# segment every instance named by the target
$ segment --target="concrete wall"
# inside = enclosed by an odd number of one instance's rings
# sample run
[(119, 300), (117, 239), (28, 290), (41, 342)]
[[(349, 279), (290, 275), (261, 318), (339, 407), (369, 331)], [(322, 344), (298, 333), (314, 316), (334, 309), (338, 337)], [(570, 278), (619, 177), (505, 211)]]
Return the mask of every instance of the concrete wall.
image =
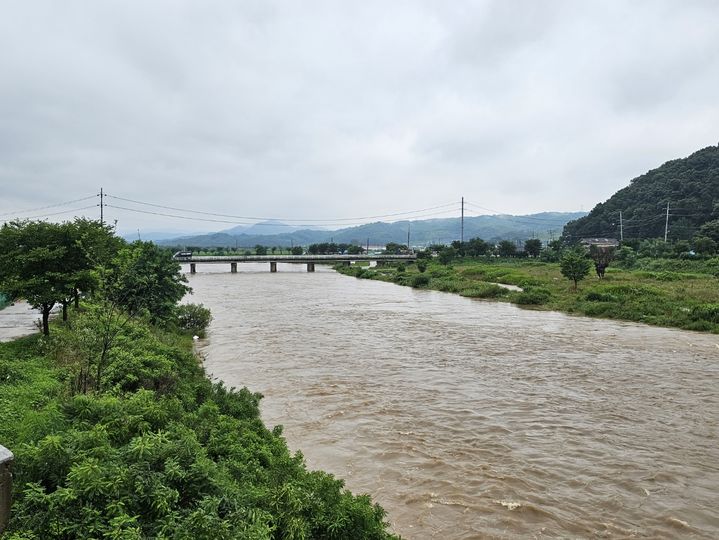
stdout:
[(11, 499), (12, 480), (11, 467), (13, 460), (13, 454), (8, 450), (0, 445), (0, 536), (5, 529), (9, 520)]

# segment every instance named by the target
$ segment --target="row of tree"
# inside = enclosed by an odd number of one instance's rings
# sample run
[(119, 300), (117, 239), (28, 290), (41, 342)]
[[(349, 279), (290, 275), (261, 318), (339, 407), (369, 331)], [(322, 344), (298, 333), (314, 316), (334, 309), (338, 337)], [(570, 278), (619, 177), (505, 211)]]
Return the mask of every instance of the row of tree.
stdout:
[(17, 221), (4, 224), (0, 229), (0, 290), (12, 300), (23, 299), (42, 313), (42, 333), (49, 335), (49, 316), (56, 304), (63, 307), (63, 319), (68, 320), (67, 307), (73, 300), (77, 305), (81, 293), (94, 294), (117, 311), (133, 316), (145, 311), (153, 322), (169, 318), (175, 305), (189, 289), (184, 283), (179, 264), (173, 260), (170, 251), (161, 249), (151, 242), (137, 241), (129, 244), (115, 235), (112, 227), (96, 221), (78, 219), (74, 221), (56, 224), (40, 221)]

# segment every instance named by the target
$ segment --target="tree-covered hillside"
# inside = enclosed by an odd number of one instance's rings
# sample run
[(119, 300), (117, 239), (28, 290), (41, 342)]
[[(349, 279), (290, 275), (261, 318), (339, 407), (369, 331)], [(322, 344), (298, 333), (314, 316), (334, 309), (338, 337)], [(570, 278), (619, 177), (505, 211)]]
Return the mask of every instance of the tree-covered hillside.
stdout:
[(710, 146), (694, 153), (686, 158), (673, 160), (632, 180), (629, 186), (620, 190), (605, 202), (597, 205), (587, 216), (568, 223), (564, 229), (563, 235), (569, 242), (584, 237), (620, 237), (620, 210), (622, 214), (624, 238), (664, 238), (667, 204), (669, 204), (669, 217), (668, 238), (672, 240), (688, 239), (697, 234), (710, 237), (711, 221), (719, 219), (719, 146)]
[[(376, 222), (335, 230), (301, 230), (288, 233), (267, 235), (229, 234), (225, 232), (163, 240), (159, 244), (171, 246), (224, 247), (250, 247), (257, 244), (269, 246), (309, 245), (315, 243), (332, 242), (364, 245), (368, 241), (375, 246), (391, 242), (406, 243), (408, 227), (411, 234), (410, 243), (414, 245), (425, 245), (435, 243), (447, 243), (460, 238), (460, 218), (444, 218), (395, 222)], [(464, 224), (465, 239), (479, 237), (488, 241), (511, 240), (524, 240), (529, 238), (537, 237), (549, 240), (569, 221), (585, 214), (581, 212), (544, 212), (530, 215), (489, 215), (465, 217)]]

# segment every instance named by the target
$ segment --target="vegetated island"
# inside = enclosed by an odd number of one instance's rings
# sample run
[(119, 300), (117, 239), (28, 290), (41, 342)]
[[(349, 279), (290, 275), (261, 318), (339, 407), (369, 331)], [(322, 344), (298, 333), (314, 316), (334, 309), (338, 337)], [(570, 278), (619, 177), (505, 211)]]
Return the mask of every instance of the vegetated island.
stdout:
[[(489, 257), (471, 258), (457, 258), (445, 265), (436, 260), (426, 261), (420, 260), (414, 264), (399, 264), (369, 268), (361, 266), (336, 266), (338, 272), (359, 278), (380, 280), (421, 289), (429, 289), (459, 294), (466, 297), (510, 302), (523, 307), (638, 322), (662, 326), (719, 333), (719, 258), (702, 261), (648, 259), (640, 261), (641, 266), (636, 269), (621, 268), (618, 263), (607, 268), (604, 278), (586, 276), (575, 292), (572, 282), (563, 276), (560, 262), (545, 262), (538, 260)], [(509, 290), (499, 284), (515, 285), (523, 291)]]
[(211, 317), (203, 306), (177, 304), (187, 290), (180, 268), (169, 253), (147, 242), (126, 243), (114, 236), (110, 228), (95, 222), (79, 220), (59, 225), (40, 222), (10, 223), (0, 228), (0, 288), (10, 298), (24, 298), (43, 311), (57, 302), (65, 306), (64, 317), (44, 324), (43, 333), (0, 344), (0, 443), (15, 453), (14, 497), (9, 527), (4, 536), (7, 540), (108, 538), (113, 539), (373, 539), (397, 538), (389, 533), (384, 510), (364, 495), (355, 496), (344, 488), (343, 482), (324, 472), (307, 470), (301, 453), (291, 454), (278, 426), (269, 431), (261, 422), (258, 406), (261, 396), (244, 388), (237, 391), (209, 381), (192, 350), (192, 336), (203, 332)]

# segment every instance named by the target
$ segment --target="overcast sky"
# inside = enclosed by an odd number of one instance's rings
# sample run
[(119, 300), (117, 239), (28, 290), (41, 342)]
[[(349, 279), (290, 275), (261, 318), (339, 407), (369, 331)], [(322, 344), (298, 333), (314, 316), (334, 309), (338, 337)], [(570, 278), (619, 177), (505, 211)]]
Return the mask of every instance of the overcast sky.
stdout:
[[(91, 196), (102, 187), (111, 195), (155, 204), (225, 214), (317, 221), (397, 213), (457, 202), (455, 206), (416, 214), (457, 215), (461, 196), (481, 207), (507, 213), (589, 210), (638, 175), (667, 161), (719, 142), (719, 1), (576, 1), (315, 1), (161, 0), (145, 1), (1, 0), (0, 27), (0, 215)], [(192, 222), (106, 208), (106, 216), (124, 230), (219, 230), (232, 224)], [(94, 199), (24, 214), (30, 216), (93, 205)], [(181, 213), (109, 198), (108, 204), (175, 214)], [(96, 207), (78, 212), (97, 216)]]

